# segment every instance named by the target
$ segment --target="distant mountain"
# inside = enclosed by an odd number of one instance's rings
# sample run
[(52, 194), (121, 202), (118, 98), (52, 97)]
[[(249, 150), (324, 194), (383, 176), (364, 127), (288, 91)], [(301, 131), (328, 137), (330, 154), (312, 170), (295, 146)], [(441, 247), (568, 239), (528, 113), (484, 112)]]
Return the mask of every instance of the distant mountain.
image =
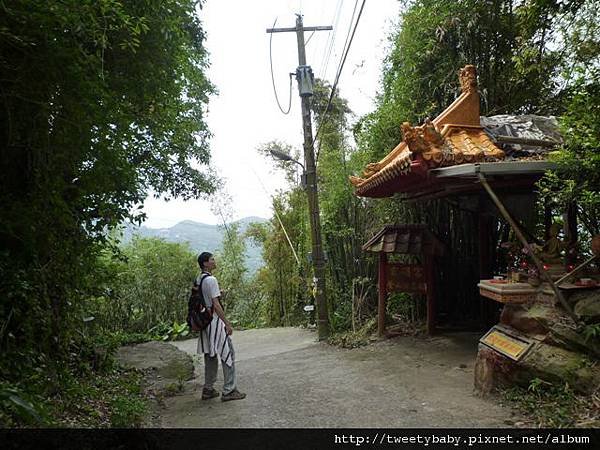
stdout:
[[(150, 237), (156, 237), (161, 238), (169, 242), (188, 243), (193, 251), (197, 253), (204, 251), (208, 251), (213, 253), (218, 252), (222, 249), (223, 236), (226, 232), (223, 226), (205, 224), (189, 220), (185, 220), (169, 228), (161, 228), (157, 229), (144, 226), (138, 227), (132, 224), (127, 224), (124, 229), (122, 242), (126, 243), (130, 242), (133, 236)], [(250, 274), (254, 274), (263, 264), (261, 253), (262, 249), (261, 246), (256, 246), (249, 238), (246, 242), (246, 265)], [(249, 224), (257, 222), (262, 223), (267, 222), (267, 219), (251, 216), (239, 220), (232, 223), (239, 223), (241, 233), (245, 232)]]

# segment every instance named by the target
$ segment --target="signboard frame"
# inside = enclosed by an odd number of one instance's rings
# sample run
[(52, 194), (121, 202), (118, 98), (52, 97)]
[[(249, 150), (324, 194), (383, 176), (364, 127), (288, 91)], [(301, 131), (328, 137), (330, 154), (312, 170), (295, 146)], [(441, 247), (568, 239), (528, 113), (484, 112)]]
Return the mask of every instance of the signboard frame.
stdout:
[[(528, 353), (533, 346), (534, 342), (522, 336), (518, 336), (501, 326), (495, 325), (479, 340), (480, 343), (513, 360), (518, 362)], [(520, 351), (511, 353), (510, 348), (519, 347), (521, 347)]]

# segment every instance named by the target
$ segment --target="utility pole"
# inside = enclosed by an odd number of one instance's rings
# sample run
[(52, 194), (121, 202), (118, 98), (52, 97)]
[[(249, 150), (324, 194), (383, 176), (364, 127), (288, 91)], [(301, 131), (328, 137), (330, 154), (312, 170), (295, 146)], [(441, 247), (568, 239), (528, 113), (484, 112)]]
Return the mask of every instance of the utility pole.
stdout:
[(298, 82), (301, 100), (304, 142), (304, 155), (306, 171), (306, 188), (310, 220), (312, 244), (312, 261), (314, 274), (315, 296), (318, 316), (317, 323), (319, 340), (327, 339), (329, 332), (328, 310), (325, 289), (325, 259), (322, 244), (317, 183), (316, 167), (312, 129), (310, 103), (310, 97), (312, 93), (312, 87), (313, 77), (311, 67), (306, 65), (306, 59), (304, 35), (304, 31), (313, 31), (332, 30), (332, 26), (303, 27), (302, 15), (297, 14), (296, 27), (292, 28), (275, 28), (267, 29), (267, 33), (284, 32), (296, 32), (297, 38), (299, 66), (296, 71), (296, 77)]

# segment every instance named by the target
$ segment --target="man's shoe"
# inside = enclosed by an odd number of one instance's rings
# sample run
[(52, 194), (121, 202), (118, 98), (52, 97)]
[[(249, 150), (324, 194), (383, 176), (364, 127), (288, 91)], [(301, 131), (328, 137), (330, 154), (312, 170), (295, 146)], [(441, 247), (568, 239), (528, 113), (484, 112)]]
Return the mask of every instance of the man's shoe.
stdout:
[(234, 390), (227, 394), (221, 395), (221, 399), (224, 403), (225, 401), (238, 400), (245, 399), (246, 395), (247, 394), (239, 392), (236, 388)]
[(220, 395), (218, 391), (217, 391), (213, 388), (208, 389), (204, 388), (202, 392), (202, 400), (206, 400), (217, 397)]

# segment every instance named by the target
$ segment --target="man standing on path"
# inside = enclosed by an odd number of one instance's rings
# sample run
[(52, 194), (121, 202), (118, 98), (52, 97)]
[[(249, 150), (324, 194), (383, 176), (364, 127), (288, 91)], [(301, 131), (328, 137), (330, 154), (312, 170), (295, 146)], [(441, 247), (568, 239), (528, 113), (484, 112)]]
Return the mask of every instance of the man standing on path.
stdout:
[(198, 263), (202, 272), (196, 283), (202, 287), (202, 294), (207, 308), (212, 308), (213, 314), (212, 320), (208, 327), (200, 332), (197, 353), (204, 353), (205, 371), (205, 382), (202, 393), (202, 399), (206, 400), (220, 395), (213, 387), (217, 377), (218, 365), (218, 358), (220, 358), (224, 377), (224, 385), (221, 400), (226, 401), (244, 399), (247, 395), (238, 391), (236, 385), (235, 362), (234, 363), (235, 354), (231, 339), (233, 330), (225, 315), (220, 302), (221, 294), (217, 280), (210, 272), (217, 266), (212, 253), (204, 252), (198, 256)]

